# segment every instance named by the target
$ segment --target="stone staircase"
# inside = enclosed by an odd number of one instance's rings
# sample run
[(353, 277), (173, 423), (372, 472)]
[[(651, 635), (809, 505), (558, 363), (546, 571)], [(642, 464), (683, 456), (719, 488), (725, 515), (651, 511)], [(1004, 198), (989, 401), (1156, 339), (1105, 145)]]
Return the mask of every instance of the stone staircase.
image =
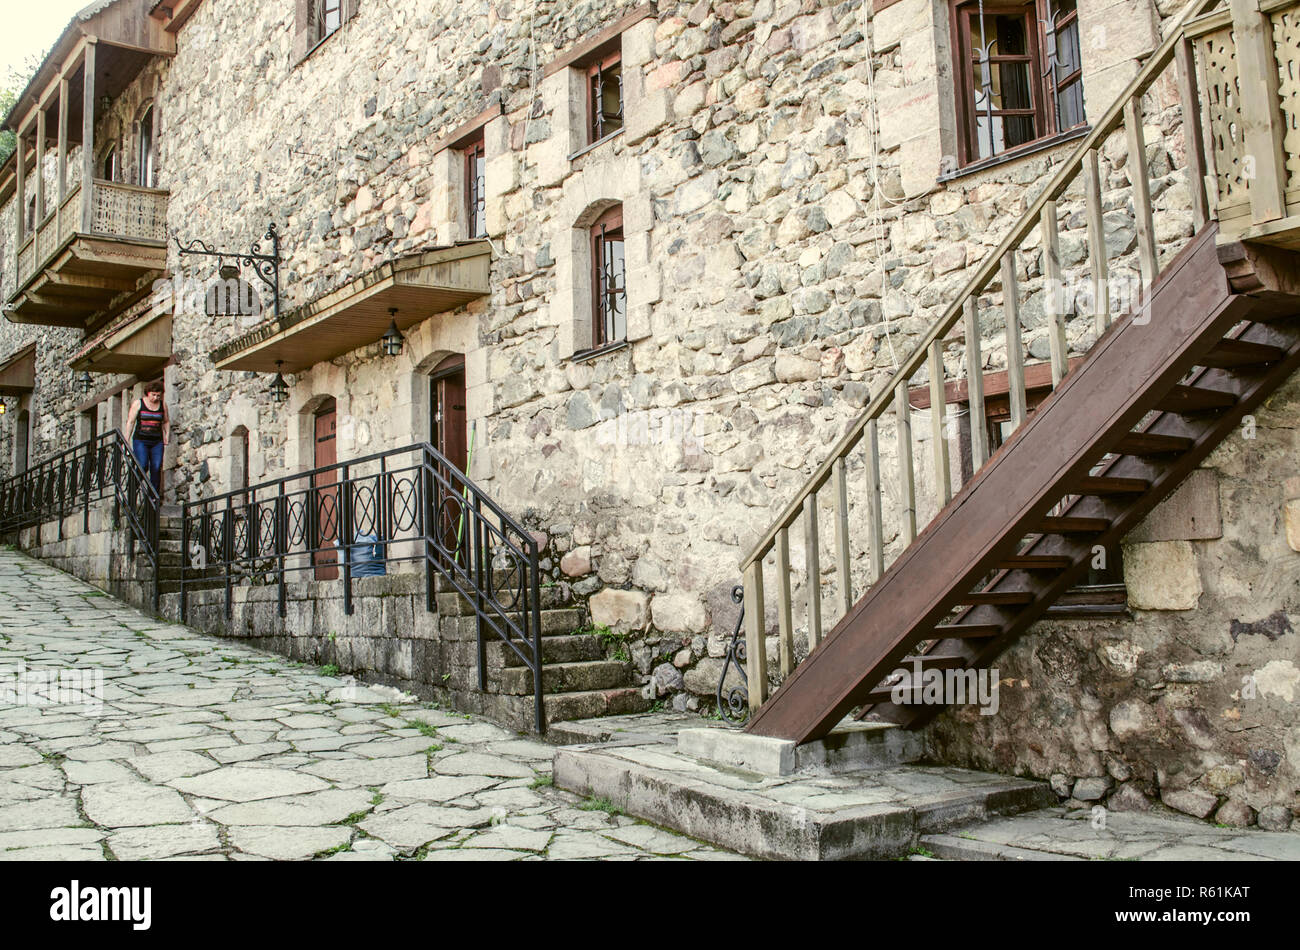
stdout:
[[(643, 695), (630, 661), (612, 658), (613, 651), (595, 633), (585, 632), (588, 616), (558, 584), (542, 590), (541, 620), (543, 701), (547, 723), (646, 711), (651, 703)], [(507, 643), (489, 632), (486, 647), (487, 695), (483, 697), (483, 714), (528, 729), (531, 723), (533, 706), (533, 675), (526, 663)], [(473, 603), (460, 594), (446, 578), (439, 576), (435, 589), (442, 637), (475, 648), (478, 626)], [(498, 586), (508, 584), (507, 577), (497, 576)]]

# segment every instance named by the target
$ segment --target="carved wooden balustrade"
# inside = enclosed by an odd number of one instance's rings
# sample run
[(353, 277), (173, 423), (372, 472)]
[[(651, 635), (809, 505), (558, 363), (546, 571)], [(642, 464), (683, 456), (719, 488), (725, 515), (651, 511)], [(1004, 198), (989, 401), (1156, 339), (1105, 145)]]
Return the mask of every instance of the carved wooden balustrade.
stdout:
[(86, 216), (82, 201), (85, 190), (81, 184), (72, 188), (60, 206), (46, 216), (18, 250), (16, 288), (21, 288), (79, 233), (93, 237), (165, 244), (168, 191), (96, 180), (90, 189), (89, 232), (82, 229)]

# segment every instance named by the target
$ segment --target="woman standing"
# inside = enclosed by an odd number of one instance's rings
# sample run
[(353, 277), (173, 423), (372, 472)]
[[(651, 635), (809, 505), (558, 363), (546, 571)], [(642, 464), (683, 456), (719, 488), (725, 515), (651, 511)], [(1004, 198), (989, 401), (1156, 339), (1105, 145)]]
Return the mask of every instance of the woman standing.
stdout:
[(149, 476), (161, 498), (161, 478), (164, 450), (170, 439), (170, 423), (167, 409), (163, 402), (164, 384), (160, 379), (146, 385), (143, 397), (133, 402), (130, 408), (126, 424), (126, 433), (131, 442), (133, 454), (140, 466)]

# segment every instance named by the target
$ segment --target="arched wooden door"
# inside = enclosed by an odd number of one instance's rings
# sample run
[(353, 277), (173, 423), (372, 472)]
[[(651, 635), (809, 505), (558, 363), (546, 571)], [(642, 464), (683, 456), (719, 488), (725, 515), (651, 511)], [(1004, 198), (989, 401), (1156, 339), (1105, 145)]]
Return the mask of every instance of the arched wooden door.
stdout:
[[(435, 448), (461, 474), (465, 473), (468, 463), (468, 447), (466, 390), (464, 360), (463, 355), (452, 355), (441, 362), (431, 373), (431, 441)], [(458, 490), (461, 482), (444, 467), (440, 473), (442, 480), (434, 488), (439, 545), (448, 553), (457, 552), (462, 563), (468, 527), (464, 517), (464, 501)]]
[[(315, 542), (314, 547), (318, 549), (313, 555), (316, 580), (333, 580), (339, 577), (337, 544), (339, 535), (340, 506), (337, 469), (315, 474), (312, 480), (313, 514)], [(336, 401), (330, 398), (318, 408), (314, 417), (314, 468), (319, 469), (337, 464), (337, 420)]]

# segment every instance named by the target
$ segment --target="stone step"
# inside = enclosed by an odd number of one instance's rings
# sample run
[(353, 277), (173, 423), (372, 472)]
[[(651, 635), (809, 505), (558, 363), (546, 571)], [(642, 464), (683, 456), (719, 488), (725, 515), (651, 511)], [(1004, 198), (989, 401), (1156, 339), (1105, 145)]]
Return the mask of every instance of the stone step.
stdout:
[[(444, 631), (458, 639), (463, 639), (474, 635), (476, 628), (476, 618), (472, 605), (455, 595), (437, 595), (437, 608), (442, 620)], [(585, 618), (584, 611), (579, 608), (549, 608), (540, 611), (542, 636), (570, 635), (583, 628)]]
[(613, 689), (550, 694), (543, 697), (548, 722), (594, 718), (607, 715), (621, 715), (648, 711), (651, 704), (638, 687), (625, 687)]
[[(455, 591), (435, 592), (439, 613), (445, 616), (461, 616), (473, 614), (472, 602)], [(572, 594), (558, 585), (543, 586), (541, 593), (541, 606), (543, 610), (573, 608)], [(498, 599), (511, 599), (511, 595), (501, 594)]]
[[(621, 661), (595, 660), (567, 663), (545, 664), (542, 672), (543, 692), (549, 695), (561, 693), (586, 692), (630, 686), (631, 666)], [(533, 690), (533, 673), (526, 667), (506, 667), (497, 676), (497, 691), (508, 694), (519, 695), (530, 694)]]
[[(547, 664), (570, 663), (605, 659), (605, 649), (597, 637), (590, 635), (555, 635), (543, 637), (542, 646), (543, 662)], [(525, 667), (524, 662), (515, 651), (509, 648), (504, 642), (488, 643), (489, 668), (501, 665), (508, 668)]]
[(920, 846), (938, 858), (946, 860), (969, 861), (1003, 860), (1008, 861), (1077, 861), (1086, 859), (1075, 855), (1028, 849), (1011, 845), (973, 839), (950, 834), (936, 834), (921, 836)]

